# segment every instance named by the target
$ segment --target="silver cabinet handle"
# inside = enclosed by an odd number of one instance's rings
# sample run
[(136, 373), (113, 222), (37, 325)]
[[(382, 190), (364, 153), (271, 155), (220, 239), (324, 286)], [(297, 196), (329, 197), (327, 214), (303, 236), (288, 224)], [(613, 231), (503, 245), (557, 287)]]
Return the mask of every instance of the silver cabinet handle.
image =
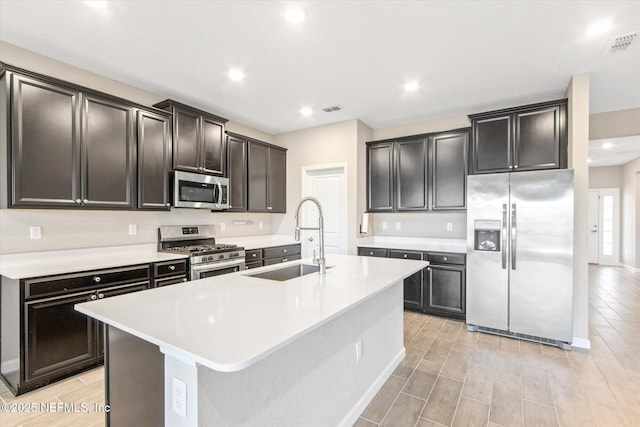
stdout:
[(93, 293), (90, 297), (91, 300), (96, 300), (97, 298), (98, 297), (94, 294)]
[(406, 257), (409, 255), (405, 254), (403, 256), (404, 258), (408, 258)]
[(82, 202), (82, 200), (80, 199), (76, 199), (75, 202), (77, 204), (81, 204)]
[(84, 199), (83, 202), (84, 203), (86, 204), (90, 201), (88, 199)]
[(374, 254), (374, 252), (370, 252), (370, 255), (373, 256)]
[(254, 258), (258, 255), (254, 253), (252, 255), (253, 259)]
[(98, 298), (100, 299), (104, 298), (104, 294), (103, 293), (99, 293), (101, 294), (98, 294)]
[(167, 268), (169, 268), (169, 270), (173, 271), (177, 268), (173, 265), (171, 265)]
[(281, 262), (286, 262), (289, 260), (287, 258), (283, 258)]
[(273, 208), (271, 206), (267, 206), (267, 210), (272, 210)]
[(93, 280), (95, 283), (99, 283), (101, 280), (102, 279), (98, 276), (94, 276), (93, 279)]
[(283, 249), (283, 253), (287, 253), (287, 250), (285, 249)]
[(511, 261), (512, 265), (511, 267), (514, 271), (516, 268), (516, 235), (517, 231), (516, 224), (516, 204), (514, 203), (511, 210), (512, 217), (511, 222)]
[(507, 236), (506, 238), (507, 230), (507, 204), (503, 204), (502, 209), (502, 231), (501, 229), (502, 237), (501, 241), (502, 249), (501, 247), (502, 255), (502, 269), (507, 269), (507, 263), (506, 256), (507, 258), (506, 250), (507, 252), (506, 242)]
[(166, 207), (170, 207), (172, 205), (170, 203), (166, 203)]

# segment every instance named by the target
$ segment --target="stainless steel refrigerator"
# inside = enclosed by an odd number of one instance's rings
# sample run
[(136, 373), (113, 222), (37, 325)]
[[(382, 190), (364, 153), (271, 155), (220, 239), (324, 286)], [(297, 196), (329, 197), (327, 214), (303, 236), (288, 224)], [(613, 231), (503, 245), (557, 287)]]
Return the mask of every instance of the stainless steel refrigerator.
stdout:
[(468, 176), (467, 231), (467, 321), (469, 329), (508, 335), (567, 348), (572, 339), (573, 271), (573, 170), (549, 170)]

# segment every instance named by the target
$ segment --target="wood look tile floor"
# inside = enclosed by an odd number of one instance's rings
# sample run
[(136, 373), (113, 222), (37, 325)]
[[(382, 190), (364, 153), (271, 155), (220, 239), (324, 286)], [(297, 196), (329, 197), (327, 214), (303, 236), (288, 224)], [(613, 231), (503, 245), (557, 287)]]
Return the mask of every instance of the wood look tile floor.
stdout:
[[(464, 323), (409, 312), (405, 312), (405, 358), (362, 414), (353, 427), (389, 426), (393, 427), (472, 426), (570, 426), (633, 427), (640, 426), (640, 289), (640, 274), (632, 274), (621, 268), (590, 266), (590, 329), (591, 351), (564, 351), (557, 348), (480, 333), (468, 332)], [(0, 399), (5, 403), (38, 404), (35, 412), (0, 412), (0, 427), (26, 426), (104, 426), (104, 413), (95, 410), (95, 405), (104, 403), (104, 369), (98, 368), (15, 398), (0, 382)], [(79, 412), (48, 412), (40, 410), (39, 403), (76, 403)], [(83, 402), (88, 407), (88, 412), (79, 411)]]

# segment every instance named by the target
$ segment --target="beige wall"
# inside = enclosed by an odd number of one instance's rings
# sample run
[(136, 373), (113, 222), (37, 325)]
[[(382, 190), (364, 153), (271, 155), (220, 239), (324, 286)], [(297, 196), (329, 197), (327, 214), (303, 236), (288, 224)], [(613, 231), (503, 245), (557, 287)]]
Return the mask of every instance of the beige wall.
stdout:
[(640, 133), (640, 108), (621, 110), (590, 115), (589, 126), (589, 139), (594, 140), (639, 135)]
[[(262, 234), (272, 234), (272, 214), (229, 213), (212, 213), (208, 210), (174, 209), (170, 212), (100, 211), (0, 209), (0, 253), (8, 253), (103, 246), (151, 243), (157, 242), (157, 228), (162, 225), (203, 223), (216, 225), (217, 235), (226, 237)], [(161, 95), (149, 93), (136, 88), (34, 53), (0, 41), (0, 61), (127, 99), (137, 103), (149, 106), (165, 98)], [(230, 120), (226, 126), (228, 130), (268, 142), (273, 142), (273, 136)], [(32, 224), (42, 227), (42, 240), (29, 240), (29, 228)], [(128, 224), (136, 224), (138, 229), (137, 236), (128, 236)], [(233, 225), (233, 220), (247, 220), (254, 222), (249, 225)], [(224, 221), (227, 231), (220, 231), (220, 225)], [(4, 156), (6, 149), (0, 146), (0, 157)], [(6, 188), (3, 172), (0, 185)], [(264, 228), (258, 227), (261, 221)]]
[(577, 339), (580, 345), (588, 345), (589, 334), (588, 325), (588, 243), (588, 182), (589, 178), (588, 163), (589, 119), (589, 73), (581, 73), (573, 76), (565, 94), (568, 99), (568, 116), (569, 168), (574, 168), (574, 267), (573, 318), (574, 340)]
[(347, 252), (351, 254), (356, 253), (356, 241), (359, 222), (357, 211), (358, 177), (358, 129), (363, 125), (355, 119), (343, 122), (316, 127), (274, 136), (274, 142), (287, 148), (287, 213), (274, 215), (273, 231), (278, 234), (294, 235), (296, 208), (302, 197), (301, 179), (303, 167), (343, 163), (347, 164), (347, 192), (348, 196), (347, 207)]
[(640, 270), (640, 250), (639, 246), (640, 236), (640, 219), (638, 213), (640, 213), (640, 157), (627, 163), (621, 167), (622, 171), (621, 210), (622, 215), (621, 234), (621, 263), (624, 265), (633, 269)]
[[(370, 128), (360, 121), (358, 121), (357, 128), (357, 201), (357, 219), (358, 233), (360, 230), (360, 225), (362, 221), (362, 215), (366, 210), (366, 142), (374, 139), (374, 130)], [(371, 226), (369, 226), (369, 230), (365, 230), (366, 233), (370, 234)], [(362, 235), (359, 232), (358, 235)]]
[(622, 166), (610, 166), (606, 167), (589, 167), (589, 189), (608, 188), (621, 188), (622, 184)]
[(427, 119), (413, 123), (373, 130), (373, 140), (380, 140), (420, 134), (426, 133), (446, 131), (470, 126), (470, 121), (466, 115), (455, 116), (432, 119)]

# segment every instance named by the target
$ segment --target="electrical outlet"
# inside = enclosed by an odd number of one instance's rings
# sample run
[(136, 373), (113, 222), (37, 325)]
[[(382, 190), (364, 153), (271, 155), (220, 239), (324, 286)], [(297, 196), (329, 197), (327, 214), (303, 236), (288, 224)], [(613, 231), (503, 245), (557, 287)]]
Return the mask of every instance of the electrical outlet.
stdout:
[(402, 222), (398, 221), (396, 222), (395, 223), (395, 229), (397, 230), (401, 230), (401, 223)]
[(263, 227), (263, 223), (261, 220), (259, 223), (259, 229), (262, 230), (264, 226)]
[(356, 362), (360, 362), (360, 361), (362, 358), (362, 341), (360, 338), (355, 344)]
[(447, 227), (447, 231), (452, 231), (453, 229), (453, 224), (451, 222), (447, 222), (446, 227)]
[(222, 222), (220, 224), (220, 229), (221, 231), (225, 231), (226, 229), (226, 223)]
[(30, 239), (41, 239), (41, 227), (39, 226), (30, 226), (29, 229), (30, 235)]
[(388, 225), (386, 221), (383, 221), (382, 224), (382, 229), (385, 230), (387, 229)]
[(186, 383), (176, 377), (172, 377), (172, 408), (173, 412), (186, 419), (186, 400), (187, 396)]
[(137, 235), (137, 225), (135, 224), (129, 224), (128, 227), (128, 234), (131, 236)]

